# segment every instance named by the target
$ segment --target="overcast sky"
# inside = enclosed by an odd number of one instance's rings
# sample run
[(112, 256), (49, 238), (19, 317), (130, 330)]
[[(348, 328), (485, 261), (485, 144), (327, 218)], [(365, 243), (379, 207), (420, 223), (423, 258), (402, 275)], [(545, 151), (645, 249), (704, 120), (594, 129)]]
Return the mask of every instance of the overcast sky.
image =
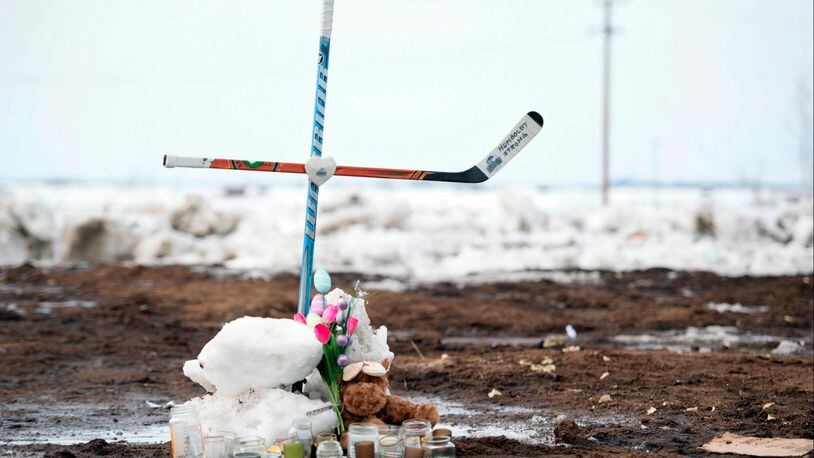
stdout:
[[(276, 179), (268, 175), (161, 169), (163, 153), (303, 162), (309, 154), (318, 28), (318, 0), (242, 1), (0, 0), (0, 149), (4, 178), (65, 177), (221, 181)], [(337, 0), (330, 63), (324, 152), (341, 164), (453, 171), (468, 168), (482, 158), (527, 110), (538, 110), (547, 121), (540, 135), (495, 181), (552, 184), (597, 182), (600, 170), (601, 7), (596, 0), (457, 0), (433, 1)], [(812, 2), (808, 0), (625, 0), (613, 10), (620, 33), (613, 38), (612, 174), (614, 178), (735, 181), (756, 178), (780, 183), (800, 180), (798, 112), (812, 102), (799, 103), (800, 80), (811, 94), (812, 66)]]

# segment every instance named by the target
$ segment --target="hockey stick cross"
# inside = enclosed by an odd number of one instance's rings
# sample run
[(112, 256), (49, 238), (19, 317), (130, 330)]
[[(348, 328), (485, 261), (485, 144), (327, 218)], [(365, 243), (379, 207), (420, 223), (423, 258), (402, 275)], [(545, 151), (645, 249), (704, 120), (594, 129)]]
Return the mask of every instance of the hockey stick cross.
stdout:
[(479, 183), (488, 180), (504, 167), (539, 133), (543, 125), (543, 118), (535, 111), (528, 112), (521, 119), (482, 160), (466, 170), (455, 172), (346, 166), (338, 166), (331, 157), (322, 157), (322, 143), (325, 120), (325, 100), (327, 93), (327, 79), (334, 0), (322, 0), (322, 18), (312, 136), (311, 157), (307, 163), (256, 161), (201, 157), (186, 157), (165, 155), (163, 161), (164, 167), (202, 168), (287, 173), (307, 174), (309, 178), (305, 217), (305, 225), (298, 300), (298, 312), (307, 315), (311, 297), (311, 281), (313, 273), (313, 256), (315, 241), (319, 187), (334, 175), (356, 177), (465, 183)]

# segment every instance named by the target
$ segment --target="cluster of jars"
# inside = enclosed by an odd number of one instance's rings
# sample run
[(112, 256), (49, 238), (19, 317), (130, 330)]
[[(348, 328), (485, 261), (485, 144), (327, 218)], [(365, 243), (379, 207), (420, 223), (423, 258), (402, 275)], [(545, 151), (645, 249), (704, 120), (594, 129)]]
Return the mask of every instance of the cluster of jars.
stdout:
[[(312, 446), (316, 458), (344, 458), (343, 449), (335, 434), (328, 433), (313, 434), (310, 420), (302, 418), (293, 421), (288, 437), (279, 439), (270, 445), (261, 436), (240, 437), (227, 430), (213, 430), (203, 435), (197, 412), (192, 406), (184, 405), (172, 408), (170, 424), (173, 458), (312, 458)], [(455, 448), (451, 440), (451, 432), (446, 429), (432, 430), (431, 424), (424, 420), (407, 420), (401, 426), (353, 423), (349, 426), (347, 436), (348, 458), (455, 458)]]
[[(456, 456), (455, 447), (451, 440), (451, 431), (444, 429), (433, 431), (430, 422), (423, 420), (406, 420), (401, 426), (387, 425), (380, 425), (369, 423), (352, 423), (348, 429), (347, 448), (349, 458), (451, 458)], [(334, 455), (340, 457), (343, 455)]]
[(170, 427), (173, 458), (311, 458), (312, 447), (317, 441), (317, 456), (322, 456), (318, 451), (339, 450), (340, 455), (327, 454), (323, 456), (341, 456), (342, 449), (334, 434), (320, 434), (315, 437), (312, 433), (311, 422), (306, 418), (294, 419), (288, 437), (279, 439), (270, 444), (263, 438), (258, 436), (237, 436), (233, 431), (213, 429), (203, 434), (197, 412), (192, 406), (182, 405), (173, 408), (171, 412)]

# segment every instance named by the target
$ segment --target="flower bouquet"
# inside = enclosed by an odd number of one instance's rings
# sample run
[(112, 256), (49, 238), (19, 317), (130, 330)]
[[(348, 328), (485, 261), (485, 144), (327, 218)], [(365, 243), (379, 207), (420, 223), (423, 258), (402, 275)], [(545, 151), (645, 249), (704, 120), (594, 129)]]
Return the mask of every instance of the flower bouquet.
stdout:
[(342, 407), (340, 393), (340, 386), (342, 381), (343, 369), (350, 362), (346, 352), (353, 340), (352, 335), (358, 324), (358, 320), (352, 316), (355, 297), (351, 297), (349, 302), (346, 298), (341, 298), (334, 304), (329, 304), (325, 296), (330, 289), (331, 283), (330, 275), (324, 270), (320, 269), (314, 273), (314, 286), (318, 293), (312, 299), (306, 317), (299, 313), (295, 314), (294, 320), (313, 328), (316, 339), (323, 345), (323, 356), (317, 367), (318, 371), (330, 394), (332, 406), (336, 416), (337, 432), (340, 437), (345, 430), (342, 418)]

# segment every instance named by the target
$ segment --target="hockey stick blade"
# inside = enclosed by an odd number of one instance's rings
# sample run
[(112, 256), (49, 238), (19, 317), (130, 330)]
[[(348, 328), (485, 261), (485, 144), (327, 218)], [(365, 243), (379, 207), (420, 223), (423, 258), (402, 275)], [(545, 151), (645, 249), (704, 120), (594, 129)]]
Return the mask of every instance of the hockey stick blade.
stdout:
[(544, 122), (542, 116), (534, 111), (530, 111), (524, 116), (493, 150), (482, 159), (479, 163), (467, 170), (455, 173), (437, 172), (429, 172), (423, 179), (430, 181), (438, 181), (472, 183), (479, 183), (488, 180), (500, 170), (524, 148), (528, 145), (531, 141), (541, 130)]
[[(469, 169), (459, 172), (450, 172), (347, 166), (337, 166), (334, 175), (375, 178), (467, 183), (479, 183), (490, 179), (530, 143), (543, 127), (543, 119), (535, 110), (526, 114), (500, 142), (497, 146), (478, 163)], [(305, 174), (305, 167), (304, 163), (295, 163), (239, 160), (165, 155), (163, 165), (167, 168), (181, 167), (186, 168), (205, 168)]]

